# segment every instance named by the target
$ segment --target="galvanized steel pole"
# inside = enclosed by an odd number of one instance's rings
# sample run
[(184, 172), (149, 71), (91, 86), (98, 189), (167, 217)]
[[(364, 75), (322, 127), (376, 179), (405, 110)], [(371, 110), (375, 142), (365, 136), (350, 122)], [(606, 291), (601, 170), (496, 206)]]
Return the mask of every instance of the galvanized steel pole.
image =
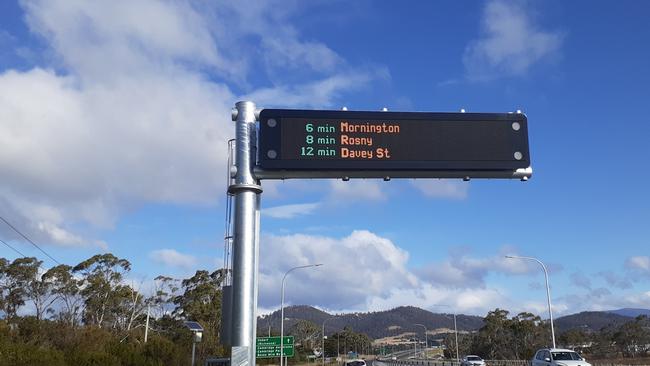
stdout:
[(280, 366), (283, 366), (284, 350), (284, 345), (283, 341), (284, 335), (284, 303), (285, 285), (285, 281), (288, 275), (293, 271), (299, 269), (314, 267), (320, 266), (323, 264), (311, 264), (307, 265), (299, 266), (289, 269), (284, 275), (281, 284), (281, 314), (280, 347)]
[(257, 275), (258, 271), (260, 199), (261, 187), (253, 174), (256, 156), (256, 128), (255, 103), (248, 101), (241, 101), (236, 103), (236, 107), (233, 111), (233, 118), (236, 122), (236, 137), (235, 141), (236, 149), (234, 183), (227, 188), (234, 197), (233, 249), (232, 302), (232, 366), (255, 366), (256, 362), (255, 354), (256, 338), (256, 317), (258, 286)]
[(454, 312), (454, 327), (455, 339), (456, 349), (457, 363), (461, 364), (460, 363), (459, 354), (458, 335), (457, 324), (457, 319), (456, 312)]
[(413, 324), (417, 326), (421, 326), (424, 328), (425, 338), (425, 344), (424, 359), (427, 359), (427, 356), (426, 351), (428, 347), (428, 340), (427, 329), (425, 325), (421, 324)]
[(536, 258), (532, 257), (514, 256), (510, 255), (506, 255), (505, 258), (516, 259), (522, 259), (536, 261), (542, 268), (545, 276), (545, 280), (546, 288), (548, 309), (549, 317), (551, 332), (552, 340), (552, 344), (553, 348), (556, 348), (555, 334), (554, 329), (552, 309), (551, 302), (550, 288), (549, 283), (548, 272), (546, 267), (543, 262)]
[(325, 323), (329, 320), (334, 319), (334, 317), (330, 317), (330, 318), (325, 319), (322, 324), (322, 366), (326, 365), (325, 364), (325, 348), (324, 344), (325, 336)]

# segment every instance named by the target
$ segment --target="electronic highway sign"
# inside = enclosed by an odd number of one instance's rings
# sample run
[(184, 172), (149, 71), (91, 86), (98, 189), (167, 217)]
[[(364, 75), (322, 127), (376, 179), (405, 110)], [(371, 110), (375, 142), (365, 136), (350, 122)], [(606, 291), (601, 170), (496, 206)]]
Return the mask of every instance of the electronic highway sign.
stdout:
[(265, 170), (301, 171), (413, 171), (511, 171), (528, 168), (530, 164), (527, 118), (523, 113), (450, 113), (344, 111), (265, 109), (260, 112), (258, 167)]

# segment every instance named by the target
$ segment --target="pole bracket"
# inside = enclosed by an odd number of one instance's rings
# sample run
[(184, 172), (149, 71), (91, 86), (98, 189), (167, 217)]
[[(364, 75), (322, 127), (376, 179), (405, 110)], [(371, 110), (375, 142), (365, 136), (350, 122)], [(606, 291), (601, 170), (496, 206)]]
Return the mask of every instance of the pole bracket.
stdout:
[(259, 194), (263, 192), (262, 186), (261, 185), (253, 184), (233, 184), (228, 187), (228, 193), (233, 194), (235, 194), (242, 191), (252, 191)]

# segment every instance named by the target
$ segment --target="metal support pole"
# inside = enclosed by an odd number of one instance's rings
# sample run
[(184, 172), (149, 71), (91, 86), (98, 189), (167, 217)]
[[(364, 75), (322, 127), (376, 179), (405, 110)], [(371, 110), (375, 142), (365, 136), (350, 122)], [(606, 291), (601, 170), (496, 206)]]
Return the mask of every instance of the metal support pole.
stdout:
[(257, 275), (258, 270), (260, 199), (261, 187), (258, 180), (253, 176), (256, 154), (256, 130), (255, 103), (248, 101), (241, 101), (236, 103), (236, 108), (233, 112), (233, 118), (236, 122), (236, 137), (235, 141), (236, 151), (234, 184), (227, 188), (234, 197), (233, 247), (232, 306), (232, 356), (231, 365), (236, 366), (255, 366), (256, 318), (258, 286)]
[(455, 335), (456, 351), (456, 355), (457, 363), (460, 364), (459, 354), (458, 335), (457, 327), (456, 312), (454, 312), (454, 327)]
[(417, 340), (414, 336), (414, 359), (417, 359)]
[(147, 313), (145, 329), (144, 339), (144, 343), (147, 343), (148, 338), (148, 334), (150, 315), (150, 305), (147, 305)]
[(428, 347), (428, 340), (427, 329), (425, 325), (421, 324), (414, 324), (417, 326), (421, 326), (424, 328), (425, 338), (424, 358), (425, 359), (427, 359), (427, 356), (426, 351)]
[(325, 323), (329, 320), (334, 318), (332, 317), (333, 318), (329, 318), (323, 321), (322, 326), (322, 366), (326, 365), (325, 364), (325, 348), (324, 344), (325, 336)]
[(546, 267), (543, 262), (536, 258), (532, 257), (513, 256), (507, 255), (506, 258), (515, 259), (522, 259), (536, 261), (542, 268), (545, 276), (545, 280), (546, 288), (548, 309), (550, 324), (552, 340), (552, 344), (553, 348), (556, 348), (555, 335), (554, 331), (553, 316), (552, 311), (550, 290), (548, 272)]
[(280, 366), (283, 366), (283, 360), (284, 350), (283, 346), (284, 346), (283, 342), (284, 334), (284, 303), (285, 285), (285, 281), (288, 275), (293, 271), (299, 269), (314, 267), (320, 266), (323, 264), (309, 264), (311, 265), (306, 265), (294, 267), (290, 269), (284, 274), (281, 285), (281, 323), (280, 346)]
[(196, 342), (191, 343), (193, 344), (192, 349), (192, 355), (191, 366), (195, 366), (195, 354)]

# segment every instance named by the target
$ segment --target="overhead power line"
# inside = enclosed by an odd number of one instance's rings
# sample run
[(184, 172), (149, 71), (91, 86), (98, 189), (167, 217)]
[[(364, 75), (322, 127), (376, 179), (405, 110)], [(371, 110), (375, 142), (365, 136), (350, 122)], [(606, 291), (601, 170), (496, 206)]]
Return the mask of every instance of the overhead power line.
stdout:
[(57, 264), (62, 264), (54, 258), (48, 253), (44, 250), (38, 245), (21, 232), (5, 219), (4, 217), (0, 216), (0, 220), (1, 220), (6, 224), (14, 231), (38, 249), (49, 258)]
[(1, 242), (8, 247), (23, 257), (28, 257), (25, 255), (21, 252), (12, 246), (1, 239), (0, 238), (0, 242)]

